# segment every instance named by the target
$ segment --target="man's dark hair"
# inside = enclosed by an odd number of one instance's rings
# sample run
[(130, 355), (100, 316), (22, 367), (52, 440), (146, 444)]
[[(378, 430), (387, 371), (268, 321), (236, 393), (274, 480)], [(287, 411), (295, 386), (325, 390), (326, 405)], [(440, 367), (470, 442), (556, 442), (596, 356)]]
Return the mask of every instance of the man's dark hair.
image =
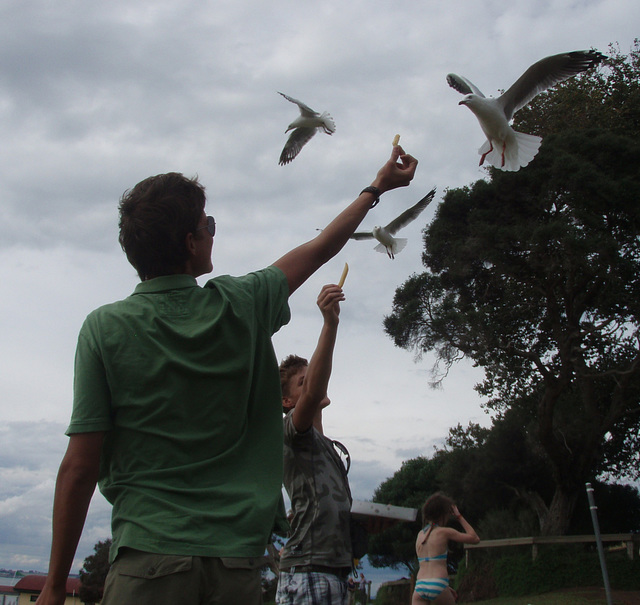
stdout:
[(180, 272), (188, 258), (188, 253), (185, 243), (187, 233), (195, 233), (203, 212), (206, 199), (203, 187), (196, 178), (190, 179), (179, 173), (168, 173), (147, 178), (139, 183), (132, 189), (125, 192), (120, 201), (119, 241), (129, 261), (134, 267), (142, 280)]

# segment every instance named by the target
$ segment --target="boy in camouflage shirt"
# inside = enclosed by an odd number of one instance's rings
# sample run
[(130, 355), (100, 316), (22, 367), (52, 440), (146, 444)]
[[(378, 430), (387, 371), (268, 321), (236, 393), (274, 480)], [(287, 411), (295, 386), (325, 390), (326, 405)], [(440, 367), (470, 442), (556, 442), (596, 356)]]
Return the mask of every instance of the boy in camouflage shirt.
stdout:
[[(340, 312), (339, 302), (344, 300), (343, 291), (336, 285), (323, 286), (317, 303), (325, 319), (316, 349), (309, 363), (304, 359), (292, 354), (281, 363), (280, 372), (283, 395), (284, 427), (284, 484), (290, 498), (293, 511), (291, 535), (282, 553), (276, 602), (280, 605), (346, 605), (348, 596), (347, 581), (352, 563), (349, 517), (351, 504), (351, 496), (345, 467), (333, 441), (324, 436), (322, 422), (322, 410), (331, 403), (327, 395)], [(339, 449), (346, 454), (344, 446), (338, 445)]]

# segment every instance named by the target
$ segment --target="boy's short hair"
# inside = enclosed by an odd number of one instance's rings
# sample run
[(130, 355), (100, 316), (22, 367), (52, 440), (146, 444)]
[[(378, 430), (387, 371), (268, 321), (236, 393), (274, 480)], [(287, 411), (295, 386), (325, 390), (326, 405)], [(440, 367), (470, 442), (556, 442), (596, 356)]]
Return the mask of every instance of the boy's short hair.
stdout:
[(123, 194), (119, 206), (119, 241), (129, 261), (134, 267), (142, 280), (180, 272), (188, 259), (188, 253), (185, 241), (188, 233), (195, 233), (202, 216), (206, 200), (204, 188), (195, 177), (190, 179), (179, 173), (167, 173), (147, 178)]
[(292, 377), (299, 372), (300, 369), (308, 366), (308, 360), (293, 354), (291, 354), (282, 361), (279, 367), (281, 388), (283, 397), (287, 397), (289, 394), (289, 384)]

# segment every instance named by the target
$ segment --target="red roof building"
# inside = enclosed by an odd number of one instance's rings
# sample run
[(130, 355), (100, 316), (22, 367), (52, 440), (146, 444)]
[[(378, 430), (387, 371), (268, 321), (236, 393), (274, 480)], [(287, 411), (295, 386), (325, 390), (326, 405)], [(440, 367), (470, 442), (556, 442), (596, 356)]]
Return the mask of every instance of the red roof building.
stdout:
[[(20, 594), (24, 593), (36, 596), (40, 594), (46, 581), (47, 576), (43, 575), (27, 575), (17, 582), (13, 588), (16, 592)], [(81, 584), (80, 578), (67, 578), (66, 587), (67, 598), (65, 602), (66, 605), (76, 603), (80, 604), (80, 600), (78, 594)]]
[(10, 585), (0, 585), (0, 603), (8, 605), (17, 604), (18, 600), (19, 593), (14, 590), (14, 586)]

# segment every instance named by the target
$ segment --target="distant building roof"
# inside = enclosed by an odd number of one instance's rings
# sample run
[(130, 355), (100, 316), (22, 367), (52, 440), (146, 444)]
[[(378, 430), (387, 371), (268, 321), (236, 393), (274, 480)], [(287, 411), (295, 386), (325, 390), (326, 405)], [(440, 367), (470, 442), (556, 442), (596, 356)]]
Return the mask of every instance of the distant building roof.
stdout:
[[(48, 576), (42, 575), (27, 575), (20, 580), (14, 587), (15, 590), (19, 592), (41, 592)], [(81, 582), (79, 578), (68, 578), (66, 584), (66, 593), (70, 595), (78, 593), (81, 585)]]
[(1, 585), (0, 583), (0, 594), (4, 593), (5, 594), (10, 593), (14, 594), (17, 592), (14, 590), (14, 586), (10, 585)]
[(385, 582), (380, 585), (381, 587), (384, 586), (392, 586), (410, 584), (411, 580), (403, 577), (403, 578), (397, 580)]

